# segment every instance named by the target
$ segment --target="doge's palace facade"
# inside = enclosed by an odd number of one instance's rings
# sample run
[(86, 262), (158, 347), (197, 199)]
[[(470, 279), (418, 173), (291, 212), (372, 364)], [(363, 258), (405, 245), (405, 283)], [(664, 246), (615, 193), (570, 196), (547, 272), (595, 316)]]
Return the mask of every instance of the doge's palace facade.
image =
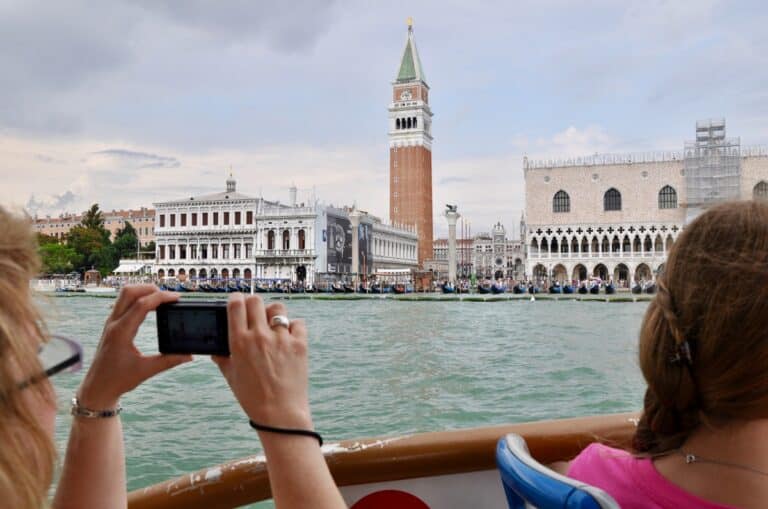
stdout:
[[(578, 159), (537, 161), (523, 159), (526, 196), (526, 275), (535, 281), (556, 280), (560, 282), (598, 277), (604, 280), (612, 279), (619, 287), (627, 287), (635, 280), (650, 280), (663, 269), (668, 251), (688, 221), (709, 204), (724, 199), (764, 199), (768, 197), (768, 150), (758, 147), (740, 148), (737, 140), (728, 153), (734, 155), (733, 169), (726, 187), (717, 171), (702, 170), (695, 180), (690, 177), (694, 152), (709, 153), (720, 148), (724, 138), (724, 121), (697, 124), (697, 148), (692, 150), (688, 144), (684, 151), (635, 154), (597, 155)], [(713, 198), (706, 203), (693, 203), (688, 196), (692, 188), (701, 196), (703, 188)]]

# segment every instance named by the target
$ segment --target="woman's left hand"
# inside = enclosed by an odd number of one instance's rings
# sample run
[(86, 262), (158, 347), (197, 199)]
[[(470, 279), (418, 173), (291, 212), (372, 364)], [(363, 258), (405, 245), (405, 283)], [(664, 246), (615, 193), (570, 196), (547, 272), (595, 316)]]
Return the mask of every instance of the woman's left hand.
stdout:
[(160, 290), (154, 285), (132, 285), (123, 288), (105, 325), (103, 333), (93, 361), (78, 392), (78, 397), (81, 405), (87, 408), (99, 410), (117, 407), (119, 398), (153, 376), (175, 366), (192, 360), (192, 355), (144, 355), (135, 346), (134, 339), (147, 314), (162, 304), (179, 301), (179, 294)]

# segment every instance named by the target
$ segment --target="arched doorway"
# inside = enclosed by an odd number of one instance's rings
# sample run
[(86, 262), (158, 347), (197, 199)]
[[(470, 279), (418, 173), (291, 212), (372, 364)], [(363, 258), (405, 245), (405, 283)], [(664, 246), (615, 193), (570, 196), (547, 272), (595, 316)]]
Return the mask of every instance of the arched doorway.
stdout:
[(567, 271), (565, 267), (561, 264), (557, 264), (553, 269), (552, 273), (552, 277), (553, 281), (557, 281), (561, 283), (561, 284), (565, 283), (568, 277)]
[(572, 279), (574, 280), (583, 281), (587, 279), (588, 272), (586, 267), (582, 264), (578, 264), (573, 268)]
[(627, 287), (629, 280), (629, 268), (625, 264), (621, 263), (615, 267), (614, 272), (613, 279), (616, 284), (621, 287)]
[(252, 272), (250, 268), (248, 268), (244, 270), (244, 276), (243, 274), (244, 279), (249, 280), (253, 279), (252, 278)]
[(648, 281), (652, 279), (652, 275), (650, 267), (646, 263), (641, 263), (636, 267), (635, 274), (635, 280), (639, 282), (640, 281)]
[(200, 279), (204, 279), (207, 278), (207, 272), (205, 268), (201, 268), (199, 271), (199, 277)]
[(547, 275), (547, 271), (546, 267), (542, 264), (536, 264), (533, 269), (533, 277), (536, 282), (542, 281), (546, 279)]
[(213, 278), (217, 278), (218, 274), (217, 270), (214, 268), (215, 269), (211, 269), (210, 277)]
[(229, 277), (229, 270), (226, 268), (225, 268), (221, 270), (221, 278), (224, 279), (228, 279)]
[(186, 272), (184, 268), (180, 268), (178, 271), (178, 276), (182, 276), (186, 275)]
[(159, 269), (157, 273), (158, 278), (160, 278), (161, 279), (165, 277), (165, 271), (163, 269)]
[(232, 277), (237, 279), (238, 278), (240, 277), (240, 270), (239, 268), (235, 268), (232, 272)]
[(296, 272), (296, 276), (298, 281), (302, 282), (306, 280), (307, 273), (306, 266), (302, 265), (301, 265), (297, 267)]
[[(596, 265), (593, 271), (593, 276), (598, 278), (602, 280), (607, 280), (608, 278), (608, 270), (606, 266), (604, 264), (600, 263), (600, 264)], [(606, 242), (607, 244), (607, 239)]]
[(175, 276), (175, 272), (174, 269), (169, 269), (168, 271), (168, 275), (169, 277), (173, 277)]
[(189, 275), (190, 279), (196, 278), (197, 274), (196, 269), (192, 268), (189, 271)]

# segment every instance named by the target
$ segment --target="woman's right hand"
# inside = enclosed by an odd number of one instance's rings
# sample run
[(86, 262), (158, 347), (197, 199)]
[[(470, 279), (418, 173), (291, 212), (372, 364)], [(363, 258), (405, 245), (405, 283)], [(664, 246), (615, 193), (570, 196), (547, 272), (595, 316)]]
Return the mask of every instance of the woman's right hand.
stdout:
[(272, 317), (287, 314), (285, 306), (278, 302), (266, 307), (259, 296), (245, 297), (241, 294), (233, 294), (227, 305), (230, 357), (214, 356), (213, 358), (248, 417), (258, 423), (275, 427), (313, 429), (309, 407), (308, 392), (307, 331), (303, 320), (292, 320), (289, 328), (281, 325), (270, 327)]

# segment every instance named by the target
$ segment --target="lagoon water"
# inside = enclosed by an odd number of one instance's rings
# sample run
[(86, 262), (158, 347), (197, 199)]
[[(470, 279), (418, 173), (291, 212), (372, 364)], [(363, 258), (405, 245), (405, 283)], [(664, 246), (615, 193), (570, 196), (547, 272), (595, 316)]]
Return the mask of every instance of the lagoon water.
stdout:
[[(447, 302), (403, 302), (379, 299), (354, 301), (286, 301), (290, 316), (306, 318), (310, 332), (310, 393), (315, 424), (327, 442), (349, 438), (389, 435), (638, 410), (642, 402), (643, 381), (636, 362), (637, 338), (646, 303), (617, 303), (567, 301)], [(129, 489), (133, 490), (232, 459), (262, 452), (258, 440), (215, 365), (203, 356), (193, 362), (154, 378), (122, 399)], [(51, 331), (76, 338), (84, 345), (87, 367), (114, 299), (81, 296), (44, 298), (40, 301)], [(56, 435), (62, 455), (70, 423), (67, 404), (85, 372), (55, 377), (60, 406)], [(143, 352), (157, 352), (154, 312), (141, 328), (136, 343)]]

